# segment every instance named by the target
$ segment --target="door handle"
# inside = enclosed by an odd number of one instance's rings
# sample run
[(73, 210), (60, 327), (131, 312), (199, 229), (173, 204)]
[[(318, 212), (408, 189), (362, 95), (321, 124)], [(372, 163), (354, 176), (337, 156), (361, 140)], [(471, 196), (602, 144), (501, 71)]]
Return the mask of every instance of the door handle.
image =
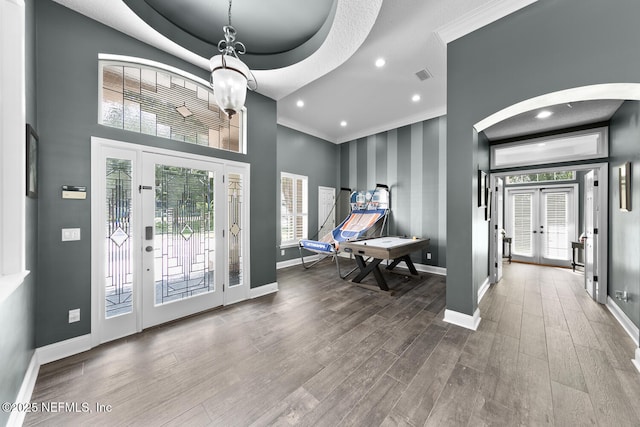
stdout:
[(146, 246), (145, 249), (146, 252), (151, 252), (153, 251), (153, 247), (151, 246)]

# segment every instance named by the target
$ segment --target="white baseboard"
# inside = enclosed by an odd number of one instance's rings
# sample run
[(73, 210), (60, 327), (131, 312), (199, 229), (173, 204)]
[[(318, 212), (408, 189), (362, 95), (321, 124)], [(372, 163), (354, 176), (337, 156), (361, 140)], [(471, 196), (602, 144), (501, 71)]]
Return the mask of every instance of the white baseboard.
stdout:
[(617, 304), (611, 297), (607, 297), (607, 302), (606, 306), (627, 333), (633, 340), (638, 347), (639, 345), (639, 329), (631, 320), (620, 308)]
[[(288, 267), (302, 264), (301, 258), (297, 257), (298, 258), (293, 258), (288, 260), (282, 261), (276, 263), (276, 269), (280, 269)], [(310, 263), (315, 262), (320, 257), (317, 255), (312, 255), (304, 258), (306, 264), (308, 262)]]
[[(30, 403), (38, 374), (40, 365), (37, 359), (35, 351), (32, 356), (16, 399), (15, 403), (20, 404)], [(25, 411), (12, 411), (7, 423), (7, 426), (22, 426), (27, 412)]]
[(428, 265), (422, 264), (414, 264), (416, 268), (417, 271), (422, 272), (445, 276), (447, 275), (447, 269), (442, 267)]
[(636, 348), (635, 355), (635, 359), (632, 359), (632, 362), (638, 371), (639, 373), (640, 371), (640, 348)]
[(477, 308), (472, 316), (451, 310), (445, 309), (444, 317), (443, 321), (462, 327), (476, 331), (481, 321), (479, 308), (478, 310)]
[(270, 294), (278, 291), (278, 282), (273, 282), (273, 283), (260, 286), (255, 288), (251, 288), (249, 294), (250, 299), (256, 298)]
[(479, 288), (477, 298), (478, 296), (478, 305), (486, 293), (490, 286), (490, 279), (488, 276), (483, 283)]
[(35, 353), (39, 365), (43, 365), (55, 361), (92, 349), (91, 340), (91, 334), (85, 335), (69, 339), (42, 347), (37, 348)]

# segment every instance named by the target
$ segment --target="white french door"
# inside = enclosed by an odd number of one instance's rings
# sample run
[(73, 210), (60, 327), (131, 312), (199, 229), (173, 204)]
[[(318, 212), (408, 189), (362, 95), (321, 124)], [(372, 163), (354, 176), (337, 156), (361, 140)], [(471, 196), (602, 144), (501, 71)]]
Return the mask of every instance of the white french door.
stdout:
[(223, 231), (224, 225), (224, 194), (222, 180), (222, 164), (149, 153), (142, 153), (142, 223), (143, 227), (142, 276), (143, 328), (149, 327), (221, 305), (223, 301), (222, 288), (224, 277)]
[(94, 138), (92, 154), (92, 261), (93, 303), (92, 333), (94, 345), (138, 332), (145, 328), (244, 299), (248, 296), (248, 233), (247, 200), (248, 166), (243, 164), (229, 164), (213, 159), (181, 153), (158, 150)]
[(507, 233), (512, 239), (512, 252), (514, 260), (548, 265), (569, 266), (571, 259), (571, 242), (577, 238), (577, 211), (576, 207), (577, 187), (573, 185), (565, 187), (534, 187), (509, 189), (507, 193)]

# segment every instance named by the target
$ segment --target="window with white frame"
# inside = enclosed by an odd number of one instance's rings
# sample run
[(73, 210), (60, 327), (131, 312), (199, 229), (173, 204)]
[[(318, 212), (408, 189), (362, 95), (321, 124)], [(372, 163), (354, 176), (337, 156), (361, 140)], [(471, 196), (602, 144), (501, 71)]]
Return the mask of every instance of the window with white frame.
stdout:
[(601, 128), (590, 129), (561, 134), (530, 139), (508, 143), (491, 145), (491, 169), (497, 169), (511, 167), (558, 163), (560, 162), (603, 158), (608, 156), (608, 127), (599, 127)]
[(25, 176), (25, 85), (24, 39), (25, 35), (24, 1), (10, 0), (1, 0), (0, 5), (0, 52), (2, 59), (0, 66), (0, 276), (0, 302), (4, 301), (22, 282), (27, 273), (25, 269), (25, 180), (17, 178)]
[(285, 246), (296, 245), (300, 239), (308, 238), (308, 177), (282, 172), (281, 175), (281, 246)]
[(99, 124), (121, 129), (239, 153), (246, 153), (246, 144), (244, 138), (245, 108), (230, 119), (218, 106), (208, 82), (180, 70), (158, 63), (137, 58), (121, 57), (101, 54), (100, 58), (110, 58), (100, 60), (100, 105)]

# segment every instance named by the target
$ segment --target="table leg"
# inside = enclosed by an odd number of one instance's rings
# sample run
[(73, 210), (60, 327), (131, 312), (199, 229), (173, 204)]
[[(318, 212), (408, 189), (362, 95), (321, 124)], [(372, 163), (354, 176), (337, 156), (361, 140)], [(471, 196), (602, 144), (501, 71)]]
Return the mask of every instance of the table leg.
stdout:
[(377, 282), (380, 289), (385, 291), (389, 291), (386, 281), (378, 267), (382, 260), (383, 259), (374, 259), (367, 265), (364, 259), (361, 255), (355, 255), (356, 263), (360, 270), (360, 272), (352, 281), (356, 283), (360, 283), (369, 273), (373, 272)]
[(418, 273), (409, 255), (404, 255), (404, 256), (394, 259), (393, 262), (386, 267), (387, 270), (391, 270), (397, 266), (400, 262), (404, 261), (410, 271), (412, 275), (418, 275)]

